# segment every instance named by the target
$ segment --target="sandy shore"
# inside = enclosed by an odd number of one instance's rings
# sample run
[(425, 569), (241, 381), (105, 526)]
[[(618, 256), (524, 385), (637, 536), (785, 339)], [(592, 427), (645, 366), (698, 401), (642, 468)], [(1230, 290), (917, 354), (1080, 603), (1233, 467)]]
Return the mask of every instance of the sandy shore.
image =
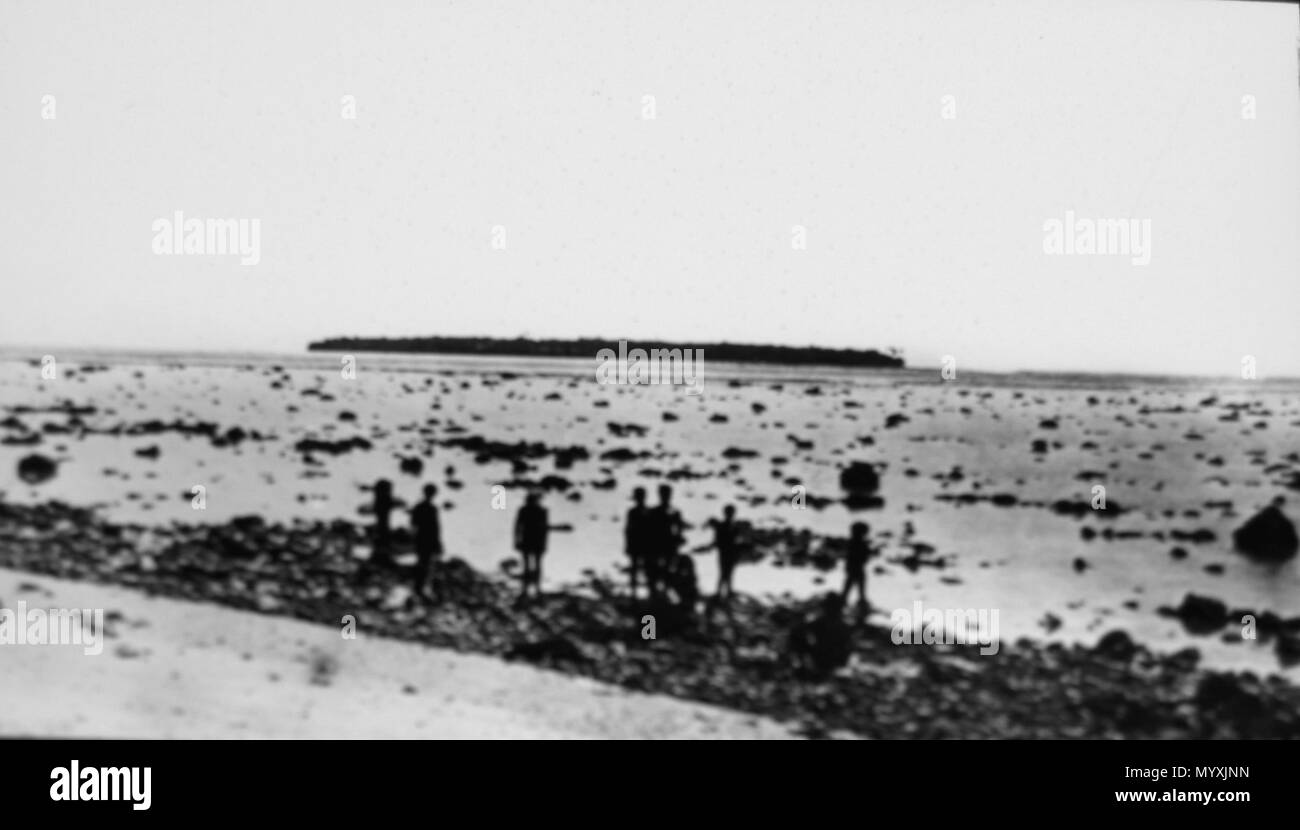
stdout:
[[(943, 738), (1300, 738), (1300, 690), (1282, 677), (1206, 670), (1195, 648), (1159, 656), (1116, 628), (1091, 647), (1017, 639), (986, 657), (973, 645), (899, 646), (887, 627), (862, 619), (825, 618), (822, 600), (766, 602), (741, 594), (725, 613), (696, 613), (631, 597), (599, 577), (519, 606), (516, 584), (453, 559), (440, 565), (435, 581), (442, 599), (432, 604), (411, 596), (408, 574), (388, 568), (364, 574), (358, 561), (339, 554), (355, 548), (365, 529), (348, 523), (277, 525), (251, 518), (224, 525), (175, 525), (164, 531), (111, 524), (88, 511), (54, 503), (31, 508), (0, 503), (0, 563), (14, 569), (0, 596), (9, 605), (103, 607), (119, 632), (107, 654), (90, 658), (73, 649), (4, 647), (22, 655), (0, 688), (5, 714), (0, 730), (49, 734), (171, 734), (328, 735), (762, 735), (759, 717), (810, 737)], [(1260, 637), (1290, 655), (1300, 621), (1259, 616)], [(1223, 627), (1222, 610), (1188, 598), (1189, 620)], [(338, 624), (352, 614), (365, 641), (343, 641)], [(658, 616), (657, 637), (648, 640), (640, 627), (648, 610)], [(809, 633), (833, 645), (831, 651), (804, 648)]]
[(117, 587), (80, 583), (0, 569), (0, 606), (12, 608), (21, 599), (30, 607), (103, 608), (110, 619), (104, 653), (88, 657), (76, 646), (4, 646), (4, 669), (0, 675), (0, 735), (204, 738), (790, 738), (791, 731), (770, 719), (662, 696), (637, 693), (602, 683), (482, 656), (374, 637), (343, 640), (338, 629), (220, 607), (152, 597)]

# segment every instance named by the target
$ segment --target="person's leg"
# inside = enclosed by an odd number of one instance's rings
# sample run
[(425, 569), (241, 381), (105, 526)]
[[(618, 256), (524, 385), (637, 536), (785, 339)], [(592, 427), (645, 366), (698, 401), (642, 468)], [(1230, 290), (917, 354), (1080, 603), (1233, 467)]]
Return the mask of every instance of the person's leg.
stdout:
[(525, 554), (525, 558), (528, 564), (527, 570), (528, 576), (528, 584), (531, 586), (534, 597), (537, 595), (539, 583), (539, 564), (536, 552), (530, 551)]
[(441, 565), (443, 553), (439, 551), (430, 555), (428, 562), (425, 579), (427, 584), (431, 586), (432, 595), (441, 602), (442, 597), (441, 574), (442, 570)]
[(426, 589), (428, 562), (429, 554), (425, 551), (417, 548), (417, 560), (412, 574), (414, 591), (417, 595), (424, 596)]

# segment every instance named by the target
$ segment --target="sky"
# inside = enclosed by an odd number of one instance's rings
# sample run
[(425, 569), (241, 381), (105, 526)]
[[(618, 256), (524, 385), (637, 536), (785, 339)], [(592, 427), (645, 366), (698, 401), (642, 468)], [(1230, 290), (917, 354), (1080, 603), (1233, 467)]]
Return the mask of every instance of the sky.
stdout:
[[(310, 340), (333, 336), (473, 335), (751, 342), (901, 349), (910, 366), (939, 365), (945, 355), (967, 369), (1235, 374), (1248, 354), (1262, 376), (1300, 376), (1300, 27), (1294, 5), (1201, 0), (1046, 2), (775, 2), (768, 0), (473, 2), (19, 2), (0, 0), (0, 345), (300, 352)], [(182, 210), (185, 218), (258, 220), (258, 261), (210, 253), (158, 254), (155, 223)], [(1046, 253), (1047, 226), (1079, 220), (1134, 220), (1149, 231), (1148, 265), (1121, 253)]]

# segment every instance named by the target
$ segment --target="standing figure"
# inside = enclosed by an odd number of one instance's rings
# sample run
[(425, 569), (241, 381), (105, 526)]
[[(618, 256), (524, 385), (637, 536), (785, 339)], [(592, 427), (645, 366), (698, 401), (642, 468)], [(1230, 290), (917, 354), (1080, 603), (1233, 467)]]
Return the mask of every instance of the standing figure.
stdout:
[(520, 599), (527, 597), (531, 585), (536, 596), (541, 596), (541, 560), (546, 550), (549, 527), (548, 511), (541, 505), (540, 494), (530, 491), (518, 513), (514, 529), (514, 541), (516, 550), (521, 553), (523, 560), (523, 586)]
[(650, 509), (646, 505), (646, 489), (638, 486), (633, 492), (634, 506), (628, 510), (625, 528), (625, 553), (629, 560), (631, 594), (634, 598), (637, 592), (638, 574), (645, 574), (647, 556), (652, 545)]
[(722, 520), (712, 520), (714, 538), (712, 546), (716, 548), (718, 556), (719, 576), (715, 596), (716, 600), (730, 599), (734, 592), (732, 584), (733, 576), (739, 557), (738, 529), (735, 522), (736, 508), (732, 505), (727, 505), (724, 509)]
[(872, 552), (867, 536), (870, 527), (864, 522), (858, 521), (851, 526), (851, 534), (848, 542), (845, 569), (846, 578), (842, 595), (842, 603), (847, 605), (851, 589), (857, 587), (859, 604), (863, 606), (867, 605), (866, 592), (866, 564)]
[(668, 568), (672, 567), (683, 541), (685, 524), (680, 514), (671, 504), (672, 488), (666, 484), (658, 487), (659, 503), (650, 512), (650, 546), (646, 558), (646, 577), (652, 598), (662, 595)]
[(372, 531), (372, 549), (370, 561), (373, 565), (383, 566), (390, 565), (392, 560), (392, 546), (390, 520), (390, 515), (394, 507), (391, 482), (386, 479), (379, 479), (373, 486), (373, 511), (375, 522)]
[(414, 531), (417, 560), (414, 575), (414, 587), (417, 595), (426, 596), (426, 588), (433, 574), (435, 561), (443, 552), (440, 531), (439, 513), (432, 500), (438, 491), (435, 484), (427, 484), (423, 489), (423, 500), (411, 510), (411, 523)]

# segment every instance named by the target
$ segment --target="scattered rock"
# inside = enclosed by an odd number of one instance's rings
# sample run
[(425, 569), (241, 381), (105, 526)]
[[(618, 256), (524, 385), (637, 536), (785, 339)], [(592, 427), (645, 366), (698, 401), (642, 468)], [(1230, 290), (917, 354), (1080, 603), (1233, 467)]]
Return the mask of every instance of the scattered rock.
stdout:
[(1094, 648), (1095, 652), (1109, 658), (1125, 662), (1131, 660), (1138, 650), (1138, 646), (1124, 630), (1114, 630), (1103, 636)]
[(1237, 550), (1253, 558), (1268, 561), (1284, 561), (1294, 557), (1300, 545), (1295, 527), (1275, 503), (1259, 512), (1233, 533), (1234, 546)]
[(1227, 605), (1218, 599), (1187, 593), (1178, 609), (1161, 608), (1159, 614), (1179, 618), (1189, 633), (1197, 635), (1211, 634), (1223, 628), (1229, 621)]
[(33, 454), (24, 457), (18, 462), (17, 471), (19, 478), (24, 482), (31, 485), (35, 485), (43, 483), (54, 477), (57, 473), (58, 464), (55, 460), (39, 454)]
[(867, 462), (855, 461), (841, 471), (839, 481), (841, 488), (861, 496), (865, 496), (875, 493), (879, 488), (880, 480), (876, 465)]

